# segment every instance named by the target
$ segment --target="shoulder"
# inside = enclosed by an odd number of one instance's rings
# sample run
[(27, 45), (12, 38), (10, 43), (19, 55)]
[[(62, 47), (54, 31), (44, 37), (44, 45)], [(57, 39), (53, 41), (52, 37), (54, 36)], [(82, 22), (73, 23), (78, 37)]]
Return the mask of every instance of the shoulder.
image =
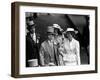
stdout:
[(27, 42), (28, 41), (32, 40), (31, 39), (31, 38), (28, 34), (26, 37)]
[(30, 34), (28, 32), (26, 36), (27, 39), (31, 38)]
[(35, 34), (37, 35), (35, 36), (40, 37), (40, 34), (38, 33)]
[(74, 43), (77, 45), (79, 45), (79, 41), (75, 39), (73, 39)]
[(64, 42), (68, 42), (68, 39), (66, 38), (64, 38)]
[(66, 38), (65, 37), (63, 41), (64, 45), (68, 44), (69, 40)]
[(45, 46), (47, 44), (47, 40), (44, 40), (46, 41), (42, 42), (41, 46)]

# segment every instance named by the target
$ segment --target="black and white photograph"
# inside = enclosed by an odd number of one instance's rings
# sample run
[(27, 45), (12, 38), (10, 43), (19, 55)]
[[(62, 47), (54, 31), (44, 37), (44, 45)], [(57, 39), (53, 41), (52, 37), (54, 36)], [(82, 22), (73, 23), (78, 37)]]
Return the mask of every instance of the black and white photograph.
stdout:
[(90, 63), (89, 54), (90, 54), (89, 51), (90, 46), (89, 45), (90, 35), (89, 37), (90, 32), (89, 27), (89, 15), (77, 15), (65, 14), (41, 13), (27, 12), (25, 13), (26, 25), (26, 67), (37, 67), (44, 66), (42, 67), (53, 66), (69, 66), (81, 65), (88, 64)]
[(61, 75), (78, 74), (93, 73), (97, 73), (97, 7), (89, 6), (68, 5), (48, 4), (36, 3), (32, 3), (16, 2), (12, 4), (12, 76), (17, 77), (29, 77), (50, 76)]

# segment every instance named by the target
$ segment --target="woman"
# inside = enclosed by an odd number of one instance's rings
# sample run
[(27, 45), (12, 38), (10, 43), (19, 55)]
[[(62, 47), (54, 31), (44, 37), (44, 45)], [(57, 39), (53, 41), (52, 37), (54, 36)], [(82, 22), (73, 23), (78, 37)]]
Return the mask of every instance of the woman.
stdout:
[(74, 39), (73, 34), (75, 34), (75, 32), (73, 28), (67, 28), (64, 40), (63, 47), (61, 50), (61, 53), (63, 56), (64, 65), (80, 65), (80, 49), (79, 42), (78, 41)]
[(57, 24), (53, 24), (55, 36), (54, 34), (54, 43), (57, 47), (57, 52), (59, 56), (59, 66), (63, 66), (64, 65), (63, 61), (63, 57), (62, 53), (63, 49), (63, 29)]

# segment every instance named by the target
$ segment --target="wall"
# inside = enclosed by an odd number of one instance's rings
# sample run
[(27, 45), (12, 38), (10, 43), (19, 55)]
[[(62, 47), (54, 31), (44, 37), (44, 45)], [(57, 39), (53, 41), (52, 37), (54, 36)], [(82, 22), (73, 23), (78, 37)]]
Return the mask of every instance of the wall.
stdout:
[[(10, 70), (11, 66), (11, 2), (16, 1), (14, 0), (1, 0), (0, 5), (0, 80), (18, 80), (16, 79), (11, 77), (10, 74), (11, 74), (10, 72), (11, 68)], [(31, 78), (27, 78), (25, 79), (26, 78), (18, 79), (19, 80), (48, 80), (46, 79), (51, 80), (100, 80), (100, 67), (99, 69), (100, 65), (100, 53), (99, 55), (100, 49), (98, 52), (98, 73), (96, 74), (88, 74), (72, 75), (57, 76), (49, 77), (45, 77)], [(98, 6), (98, 9), (100, 9), (100, 1), (98, 0), (15, 0), (18, 1), (28, 1), (33, 2), (48, 3), (64, 4), (85, 5), (91, 6), (95, 5), (93, 6)], [(98, 22), (99, 22), (100, 16), (100, 11), (98, 11)], [(98, 48), (100, 45), (100, 37), (98, 37), (98, 45), (99, 43)], [(99, 31), (100, 22), (98, 25), (98, 34), (100, 34)]]

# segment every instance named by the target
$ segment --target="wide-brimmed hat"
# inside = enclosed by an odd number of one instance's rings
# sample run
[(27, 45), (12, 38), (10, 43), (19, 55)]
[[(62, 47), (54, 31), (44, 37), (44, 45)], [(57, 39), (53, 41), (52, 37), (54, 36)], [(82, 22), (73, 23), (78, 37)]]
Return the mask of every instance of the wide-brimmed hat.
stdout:
[(65, 33), (70, 32), (74, 32), (76, 34), (79, 32), (73, 29), (75, 28), (67, 28), (67, 31), (66, 29)]
[(74, 28), (67, 28), (66, 32), (70, 32), (68, 31), (73, 32), (74, 32)]
[(47, 33), (54, 34), (54, 30), (53, 26), (48, 26), (47, 29)]
[(63, 29), (57, 24), (53, 24), (53, 27), (60, 30), (61, 31), (63, 31)]

